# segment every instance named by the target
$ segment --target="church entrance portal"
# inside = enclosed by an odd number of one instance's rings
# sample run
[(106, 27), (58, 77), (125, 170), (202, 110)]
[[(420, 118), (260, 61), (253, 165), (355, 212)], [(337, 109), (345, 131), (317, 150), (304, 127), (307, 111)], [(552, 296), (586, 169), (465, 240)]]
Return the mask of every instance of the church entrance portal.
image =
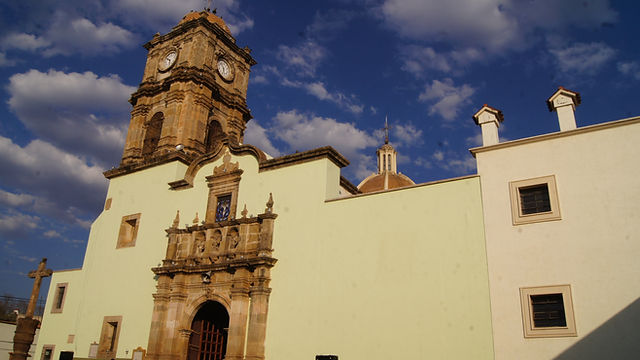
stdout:
[(229, 322), (229, 316), (225, 307), (218, 302), (208, 301), (197, 312), (192, 322), (191, 328), (192, 332), (189, 341), (187, 360), (221, 360), (225, 357)]

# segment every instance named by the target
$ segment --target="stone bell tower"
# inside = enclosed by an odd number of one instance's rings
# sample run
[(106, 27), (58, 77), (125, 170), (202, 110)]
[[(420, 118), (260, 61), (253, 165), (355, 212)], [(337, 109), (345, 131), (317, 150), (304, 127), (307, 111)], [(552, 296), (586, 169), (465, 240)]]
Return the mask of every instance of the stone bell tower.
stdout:
[(120, 170), (135, 168), (163, 162), (178, 156), (188, 161), (211, 151), (223, 138), (232, 143), (242, 143), (246, 123), (252, 118), (246, 103), (246, 96), (250, 67), (256, 64), (247, 47), (239, 48), (223, 19), (208, 11), (189, 13), (166, 35), (157, 34), (144, 47), (149, 51), (142, 81), (137, 91), (132, 94), (130, 101), (133, 107)]

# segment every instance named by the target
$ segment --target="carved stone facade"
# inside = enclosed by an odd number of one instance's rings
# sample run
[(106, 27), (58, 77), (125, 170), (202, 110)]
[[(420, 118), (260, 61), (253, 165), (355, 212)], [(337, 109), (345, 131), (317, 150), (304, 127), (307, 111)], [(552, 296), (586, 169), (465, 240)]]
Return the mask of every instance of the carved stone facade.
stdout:
[(133, 108), (121, 166), (135, 169), (137, 165), (162, 162), (173, 158), (172, 153), (179, 151), (187, 161), (213, 150), (217, 142), (227, 138), (234, 143), (242, 143), (247, 121), (252, 118), (246, 103), (246, 95), (250, 67), (257, 63), (249, 54), (249, 48), (239, 48), (223, 21), (215, 15), (206, 11), (188, 13), (181, 22), (166, 35), (157, 35), (145, 45), (149, 52), (142, 82), (130, 100)]
[[(154, 295), (154, 307), (147, 355), (150, 360), (187, 360), (190, 337), (195, 336), (191, 326), (197, 313), (208, 302), (217, 302), (226, 309), (229, 323), (226, 333), (226, 350), (225, 359), (264, 359), (264, 346), (270, 287), (270, 270), (277, 261), (272, 255), (273, 229), (277, 215), (273, 213), (273, 200), (270, 194), (265, 212), (254, 217), (247, 217), (246, 207), (239, 219), (234, 218), (238, 188), (242, 172), (237, 163), (231, 163), (228, 151), (222, 164), (214, 169), (213, 175), (206, 177), (210, 188), (206, 219), (200, 224), (179, 228), (180, 219), (178, 213), (172, 227), (167, 230), (168, 240), (166, 255), (162, 265), (153, 269), (157, 277), (157, 291)], [(231, 194), (231, 215), (222, 221), (215, 216), (218, 196)]]

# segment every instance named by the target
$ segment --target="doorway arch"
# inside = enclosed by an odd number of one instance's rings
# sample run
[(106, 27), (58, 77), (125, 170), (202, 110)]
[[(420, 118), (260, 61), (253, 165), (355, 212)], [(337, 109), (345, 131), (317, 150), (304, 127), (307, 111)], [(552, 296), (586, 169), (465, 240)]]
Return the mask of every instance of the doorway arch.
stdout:
[(188, 347), (187, 360), (223, 360), (225, 356), (228, 335), (229, 319), (229, 315), (225, 307), (218, 302), (212, 301), (206, 301), (200, 308), (193, 319), (191, 326), (191, 333)]

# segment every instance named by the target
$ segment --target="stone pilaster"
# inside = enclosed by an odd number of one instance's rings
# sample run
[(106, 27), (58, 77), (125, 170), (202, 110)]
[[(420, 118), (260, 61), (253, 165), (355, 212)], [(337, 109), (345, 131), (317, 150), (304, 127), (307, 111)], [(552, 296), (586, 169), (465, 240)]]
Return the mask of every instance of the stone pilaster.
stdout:
[(234, 286), (231, 290), (231, 311), (229, 325), (229, 334), (227, 344), (225, 360), (243, 360), (246, 336), (248, 311), (249, 307), (249, 288), (247, 278), (249, 272), (245, 269), (239, 269), (235, 274)]

